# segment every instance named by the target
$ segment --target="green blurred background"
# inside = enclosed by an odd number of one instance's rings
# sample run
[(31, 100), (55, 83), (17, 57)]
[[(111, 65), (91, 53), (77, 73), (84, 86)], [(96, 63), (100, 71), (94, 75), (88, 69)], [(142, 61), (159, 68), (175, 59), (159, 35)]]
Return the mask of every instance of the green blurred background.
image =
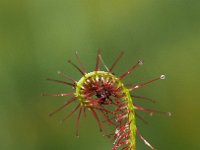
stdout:
[[(80, 149), (95, 150), (107, 150), (112, 148), (112, 141), (106, 139), (100, 134), (96, 123), (90, 115), (85, 119), (81, 119), (80, 128), (80, 138), (75, 138), (75, 115), (63, 124), (59, 122), (74, 106), (73, 104), (51, 118), (47, 114), (63, 103), (68, 99), (60, 97), (42, 97), (41, 93), (45, 92), (52, 93), (71, 91), (68, 87), (44, 80), (48, 77), (60, 79), (56, 72), (60, 70), (78, 80), (81, 76), (73, 67), (66, 63), (68, 59), (75, 61), (75, 51), (78, 51), (83, 63), (90, 71), (94, 70), (97, 49), (101, 47), (104, 60), (108, 66), (120, 52), (124, 51), (125, 55), (115, 70), (116, 75), (120, 75), (140, 59), (144, 60), (145, 64), (127, 78), (125, 82), (140, 83), (166, 73), (166, 80), (160, 81), (138, 90), (134, 93), (156, 99), (159, 103), (153, 104), (140, 100), (134, 100), (143, 106), (165, 111), (171, 111), (173, 115), (169, 117), (158, 115), (151, 117), (147, 114), (141, 113), (150, 124), (145, 125), (138, 119), (138, 125), (142, 134), (159, 150), (200, 150), (200, 106), (199, 92), (200, 58), (200, 0), (194, 0), (84, 0), (0, 0), (0, 76), (1, 80), (0, 91), (0, 150), (76, 150)], [(149, 150), (138, 137), (137, 144), (138, 150)]]

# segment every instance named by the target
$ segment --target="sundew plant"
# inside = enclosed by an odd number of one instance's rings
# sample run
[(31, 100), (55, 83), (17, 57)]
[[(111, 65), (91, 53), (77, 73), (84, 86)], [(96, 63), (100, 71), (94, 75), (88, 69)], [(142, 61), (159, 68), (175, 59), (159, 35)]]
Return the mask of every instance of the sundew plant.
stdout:
[[(135, 95), (134, 91), (147, 85), (155, 81), (165, 79), (165, 75), (161, 75), (158, 77), (138, 85), (131, 84), (125, 82), (125, 78), (140, 66), (144, 64), (142, 60), (137, 61), (137, 63), (132, 66), (119, 76), (115, 76), (115, 73), (113, 72), (114, 68), (118, 65), (119, 61), (123, 55), (122, 51), (109, 67), (105, 64), (102, 58), (101, 51), (102, 50), (98, 50), (96, 61), (96, 65), (93, 71), (89, 71), (85, 68), (80, 59), (80, 58), (77, 52), (76, 55), (78, 65), (69, 60), (68, 63), (70, 64), (80, 72), (82, 76), (78, 81), (74, 79), (59, 71), (58, 74), (65, 78), (66, 81), (63, 81), (49, 78), (46, 80), (52, 81), (70, 86), (75, 91), (70, 93), (48, 94), (42, 94), (48, 96), (63, 96), (69, 98), (64, 105), (62, 105), (54, 111), (49, 114), (51, 116), (63, 109), (68, 105), (72, 103), (76, 103), (75, 108), (61, 121), (64, 121), (77, 112), (76, 126), (76, 136), (79, 136), (79, 125), (80, 117), (86, 114), (87, 111), (90, 112), (96, 121), (99, 127), (101, 132), (109, 138), (113, 139), (113, 145), (112, 150), (136, 150), (136, 134), (150, 149), (154, 150), (155, 148), (142, 136), (136, 123), (136, 119), (140, 119), (145, 123), (145, 119), (136, 112), (141, 111), (151, 114), (158, 113), (169, 116), (172, 114), (169, 112), (164, 112), (142, 107), (142, 106), (137, 105), (134, 101), (135, 98), (142, 99), (150, 101), (154, 103), (155, 101), (149, 98), (142, 96)], [(107, 133), (108, 126), (113, 126), (114, 128), (113, 133)]]

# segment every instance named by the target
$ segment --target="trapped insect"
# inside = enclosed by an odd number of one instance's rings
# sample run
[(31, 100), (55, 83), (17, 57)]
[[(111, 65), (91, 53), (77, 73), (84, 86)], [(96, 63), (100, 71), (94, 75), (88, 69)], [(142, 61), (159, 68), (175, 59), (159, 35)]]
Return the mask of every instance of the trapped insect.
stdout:
[[(123, 55), (122, 51), (110, 67), (107, 67), (102, 59), (101, 50), (99, 49), (97, 54), (95, 70), (88, 72), (82, 63), (77, 52), (76, 51), (76, 56), (79, 66), (70, 61), (67, 62), (75, 67), (81, 74), (82, 76), (78, 81), (68, 76), (61, 72), (58, 72), (58, 74), (64, 77), (67, 81), (63, 81), (49, 78), (46, 80), (53, 81), (59, 83), (64, 84), (73, 88), (74, 92), (69, 93), (49, 94), (42, 94), (45, 96), (60, 96), (69, 97), (65, 104), (61, 106), (51, 113), (49, 115), (51, 116), (63, 109), (68, 105), (72, 103), (77, 103), (76, 107), (61, 121), (64, 121), (74, 114), (77, 110), (78, 114), (76, 124), (76, 135), (79, 136), (79, 123), (82, 112), (85, 116), (87, 110), (92, 114), (98, 125), (103, 134), (110, 138), (113, 138), (113, 145), (112, 150), (118, 150), (116, 149), (127, 150), (136, 150), (136, 133), (144, 143), (153, 150), (154, 148), (141, 134), (136, 124), (136, 118), (140, 119), (145, 122), (145, 120), (135, 111), (141, 111), (151, 114), (158, 113), (165, 114), (169, 116), (172, 114), (169, 112), (163, 112), (155, 110), (142, 107), (136, 104), (133, 100), (136, 99), (142, 99), (150, 101), (155, 102), (154, 100), (141, 96), (133, 95), (134, 91), (155, 81), (165, 79), (165, 75), (161, 75), (158, 77), (138, 85), (132, 86), (132, 84), (124, 83), (124, 79), (131, 73), (140, 66), (143, 65), (143, 61), (139, 60), (136, 64), (129, 68), (128, 70), (117, 77), (113, 71), (116, 66)], [(115, 127), (115, 131), (109, 135), (106, 130), (107, 125)], [(102, 65), (106, 69), (102, 70)]]

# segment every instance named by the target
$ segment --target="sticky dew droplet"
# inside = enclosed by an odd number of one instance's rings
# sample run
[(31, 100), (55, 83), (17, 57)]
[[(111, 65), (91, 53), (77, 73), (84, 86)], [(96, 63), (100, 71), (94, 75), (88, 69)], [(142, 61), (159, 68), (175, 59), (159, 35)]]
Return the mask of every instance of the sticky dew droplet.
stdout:
[(171, 116), (173, 114), (171, 112), (167, 112), (168, 116)]
[(163, 80), (167, 77), (165, 75), (161, 75), (160, 78), (162, 80)]
[(138, 60), (138, 63), (140, 66), (144, 64), (144, 61), (142, 60)]

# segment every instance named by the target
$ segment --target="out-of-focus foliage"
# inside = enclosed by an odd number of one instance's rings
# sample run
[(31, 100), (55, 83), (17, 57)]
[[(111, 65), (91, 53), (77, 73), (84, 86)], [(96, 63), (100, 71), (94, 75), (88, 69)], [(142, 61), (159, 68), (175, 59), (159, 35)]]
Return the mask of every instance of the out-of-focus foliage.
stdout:
[[(200, 65), (199, 61), (200, 57), (200, 0), (99, 0), (0, 0), (0, 76), (1, 80), (0, 89), (0, 150), (75, 150), (81, 149), (94, 150), (107, 150), (112, 148), (112, 141), (106, 139), (100, 134), (96, 123), (90, 115), (81, 119), (80, 130), (80, 139), (75, 138), (75, 124), (76, 115), (71, 118), (63, 124), (59, 124), (59, 120), (67, 114), (74, 106), (70, 106), (52, 118), (48, 117), (48, 113), (64, 103), (67, 99), (58, 97), (44, 97), (40, 96), (42, 92), (57, 93), (70, 91), (71, 89), (62, 85), (46, 82), (45, 78), (49, 77), (58, 78), (56, 71), (61, 70), (78, 80), (81, 76), (75, 69), (66, 63), (69, 58), (75, 61), (74, 52), (78, 51), (83, 62), (89, 71), (95, 67), (96, 50), (101, 47), (104, 60), (108, 66), (117, 55), (123, 50), (126, 54), (115, 70), (117, 75), (119, 75), (140, 59), (144, 60), (145, 64), (131, 75), (125, 82), (130, 82), (141, 83), (158, 76), (166, 72), (167, 79), (153, 84), (138, 90), (136, 93), (145, 96), (158, 100), (158, 103), (154, 105), (144, 101), (136, 100), (140, 105), (166, 111), (171, 111), (173, 115), (169, 118), (164, 116), (156, 115), (152, 117), (142, 113), (145, 119), (149, 121), (149, 125), (144, 125), (138, 119), (138, 125), (142, 134), (158, 149), (163, 150), (195, 150), (200, 149), (200, 145), (199, 141), (200, 137), (200, 122), (199, 118), (200, 110), (199, 88)], [(137, 143), (138, 149), (149, 149), (138, 138)]]

